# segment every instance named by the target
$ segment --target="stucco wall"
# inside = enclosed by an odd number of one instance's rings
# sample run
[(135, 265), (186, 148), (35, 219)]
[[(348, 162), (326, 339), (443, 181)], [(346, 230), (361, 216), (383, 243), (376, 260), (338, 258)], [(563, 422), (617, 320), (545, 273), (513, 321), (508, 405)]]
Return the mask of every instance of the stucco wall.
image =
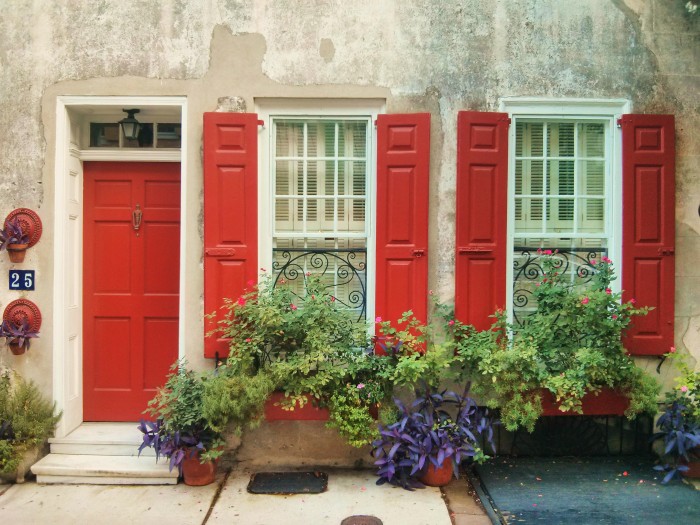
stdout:
[[(385, 97), (388, 112), (432, 112), (430, 259), (430, 286), (447, 299), (453, 295), (456, 113), (460, 109), (495, 110), (501, 96), (627, 98), (636, 113), (674, 113), (677, 120), (677, 241), (676, 346), (700, 359), (700, 220), (697, 213), (700, 200), (700, 100), (697, 87), (700, 74), (700, 16), (687, 16), (680, 0), (447, 0), (436, 2), (413, 0), (306, 1), (254, 0), (100, 0), (4, 0), (0, 30), (0, 217), (19, 206), (37, 209), (45, 222), (43, 241), (30, 251), (24, 267), (37, 269), (37, 291), (24, 294), (39, 304), (45, 315), (42, 336), (27, 355), (18, 359), (2, 349), (0, 363), (15, 367), (51, 392), (52, 348), (52, 277), (55, 120), (56, 97), (60, 95), (186, 95), (190, 122), (188, 214), (182, 223), (194, 245), (201, 248), (201, 114), (215, 109), (220, 97), (241, 96), (252, 111), (255, 97)], [(201, 358), (202, 280), (201, 252), (195, 248), (187, 257), (186, 266), (194, 270), (187, 281), (186, 344), (190, 360), (196, 367), (210, 366)], [(9, 293), (4, 283), (0, 289), (0, 308), (22, 293)], [(10, 264), (0, 256), (0, 284)], [(656, 360), (642, 365), (655, 368)]]

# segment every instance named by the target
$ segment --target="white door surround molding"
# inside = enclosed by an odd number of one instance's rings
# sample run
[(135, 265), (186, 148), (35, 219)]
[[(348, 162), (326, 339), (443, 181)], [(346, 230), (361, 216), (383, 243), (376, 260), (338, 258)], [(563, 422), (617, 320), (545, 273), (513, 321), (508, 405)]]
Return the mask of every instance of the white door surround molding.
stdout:
[[(163, 97), (135, 96), (58, 96), (56, 100), (56, 132), (54, 200), (53, 299), (53, 360), (52, 365), (53, 397), (58, 409), (64, 412), (56, 431), (56, 438), (64, 437), (83, 422), (82, 325), (82, 242), (83, 190), (82, 165), (83, 160), (140, 161), (181, 161), (181, 218), (186, 217), (187, 173), (186, 169), (188, 136), (187, 113), (187, 98), (183, 96)], [(181, 152), (149, 151), (140, 150), (104, 151), (81, 149), (78, 141), (82, 115), (99, 110), (121, 111), (123, 107), (146, 107), (179, 113), (182, 131)], [(184, 319), (185, 303), (184, 288), (186, 242), (185, 227), (180, 228), (180, 287), (179, 318)], [(179, 327), (179, 356), (184, 357), (184, 325), (181, 320)]]

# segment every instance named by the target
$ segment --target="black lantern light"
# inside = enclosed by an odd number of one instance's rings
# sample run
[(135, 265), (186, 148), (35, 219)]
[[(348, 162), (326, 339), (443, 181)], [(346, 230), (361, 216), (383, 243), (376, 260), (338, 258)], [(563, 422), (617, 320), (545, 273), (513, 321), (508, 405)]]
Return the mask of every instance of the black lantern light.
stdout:
[(121, 128), (125, 138), (133, 140), (138, 138), (138, 135), (141, 128), (141, 123), (133, 115), (141, 111), (138, 109), (123, 109), (122, 111), (127, 113), (127, 116), (118, 122)]

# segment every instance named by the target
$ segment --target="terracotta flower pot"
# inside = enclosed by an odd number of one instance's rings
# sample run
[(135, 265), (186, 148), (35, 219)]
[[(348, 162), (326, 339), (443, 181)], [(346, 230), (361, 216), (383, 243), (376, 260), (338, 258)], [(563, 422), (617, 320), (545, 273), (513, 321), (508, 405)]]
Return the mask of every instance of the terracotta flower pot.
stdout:
[(691, 460), (687, 462), (683, 460), (682, 464), (687, 465), (689, 469), (681, 473), (683, 477), (690, 478), (700, 478), (700, 447), (696, 447), (690, 452), (690, 456)]
[(28, 248), (28, 244), (7, 244), (7, 250), (11, 263), (20, 263), (24, 261), (27, 248)]
[(12, 354), (17, 355), (22, 355), (26, 352), (26, 348), (25, 346), (21, 346), (17, 343), (9, 343), (9, 347)]
[(182, 468), (184, 483), (189, 486), (202, 486), (210, 484), (215, 481), (216, 473), (216, 468), (218, 461), (209, 461), (204, 464), (200, 463), (200, 454), (198, 452), (190, 457), (189, 453), (182, 463)]
[(451, 480), (453, 476), (453, 462), (451, 457), (444, 460), (442, 467), (436, 468), (432, 463), (428, 463), (428, 466), (425, 472), (419, 479), (420, 482), (426, 485), (436, 487), (441, 487), (447, 485)]

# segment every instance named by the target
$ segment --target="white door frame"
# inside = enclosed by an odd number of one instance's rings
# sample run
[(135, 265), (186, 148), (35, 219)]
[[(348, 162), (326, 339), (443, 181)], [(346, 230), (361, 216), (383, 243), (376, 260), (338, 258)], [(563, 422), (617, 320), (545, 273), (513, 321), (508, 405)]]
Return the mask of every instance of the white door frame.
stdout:
[[(54, 401), (63, 414), (56, 431), (56, 437), (64, 437), (83, 422), (82, 318), (82, 294), (83, 192), (82, 161), (89, 160), (181, 162), (181, 223), (187, 215), (186, 202), (188, 183), (186, 166), (188, 138), (187, 111), (187, 98), (182, 96), (165, 97), (133, 96), (58, 96), (56, 103), (56, 141), (54, 195), (53, 302), (52, 372)], [(73, 139), (79, 132), (78, 123), (71, 120), (71, 110), (101, 106), (123, 107), (168, 106), (180, 109), (182, 136), (180, 152), (163, 150), (148, 152), (141, 150), (82, 150)], [(180, 357), (184, 357), (185, 265), (186, 241), (185, 228), (181, 225), (180, 232), (179, 306), (178, 351)]]

